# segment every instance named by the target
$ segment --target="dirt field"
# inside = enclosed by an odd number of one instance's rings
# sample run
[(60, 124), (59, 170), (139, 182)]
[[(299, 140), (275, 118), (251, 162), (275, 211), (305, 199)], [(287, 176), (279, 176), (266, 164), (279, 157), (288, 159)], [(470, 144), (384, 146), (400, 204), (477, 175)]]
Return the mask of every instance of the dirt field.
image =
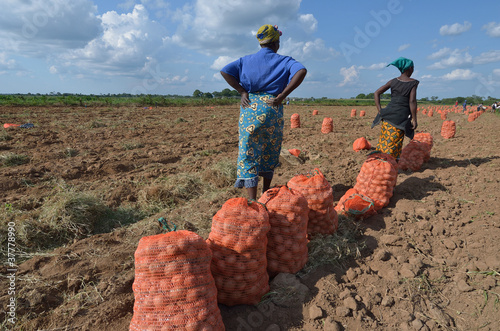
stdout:
[[(7, 319), (10, 283), (6, 253), (8, 243), (2, 239), (3, 276), (0, 281), (0, 326), (9, 330), (127, 330), (133, 313), (134, 252), (141, 237), (162, 232), (156, 221), (160, 217), (171, 219), (180, 227), (208, 236), (211, 218), (228, 198), (245, 196), (243, 191), (232, 188), (230, 177), (221, 175), (224, 165), (235, 163), (237, 155), (237, 107), (132, 109), (128, 108), (31, 108), (3, 108), (0, 112), (3, 123), (33, 123), (35, 128), (3, 128), (0, 155), (26, 155), (25, 164), (0, 166), (0, 200), (2, 204), (2, 238), (8, 221), (15, 222), (16, 240), (21, 251), (16, 251), (16, 261), (26, 260), (15, 271), (16, 322), (14, 326)], [(486, 112), (470, 123), (464, 114), (450, 113), (447, 118), (456, 121), (456, 138), (445, 140), (440, 135), (442, 121), (437, 113), (432, 117), (419, 113), (419, 131), (431, 133), (435, 140), (430, 159), (418, 172), (400, 172), (391, 203), (378, 214), (360, 222), (342, 218), (339, 232), (355, 230), (354, 254), (284, 280), (280, 286), (294, 289), (279, 297), (279, 290), (258, 306), (219, 307), (227, 330), (500, 330), (500, 202), (498, 194), (500, 183), (499, 116)], [(350, 118), (351, 107), (315, 107), (294, 105), (285, 107), (285, 132), (283, 149), (298, 148), (309, 156), (303, 165), (287, 157), (276, 173), (274, 184), (284, 185), (295, 175), (319, 168), (332, 186), (335, 203), (353, 184), (369, 151), (353, 152), (353, 140), (364, 135), (374, 146), (380, 129), (369, 129), (376, 112), (374, 107), (356, 108), (368, 112), (365, 117)], [(85, 192), (99, 199), (116, 220), (119, 211), (140, 209), (149, 216), (133, 224), (129, 219), (113, 231), (87, 237), (85, 230), (62, 247), (46, 251), (35, 248), (44, 244), (62, 242), (58, 235), (44, 234), (45, 226), (35, 222), (48, 214), (47, 205), (62, 197), (61, 192)], [(324, 117), (333, 117), (334, 132), (322, 135), (320, 128)], [(289, 119), (294, 112), (301, 115), (301, 129), (290, 129)], [(180, 186), (187, 187), (187, 193), (171, 195)], [(191, 177), (191, 187), (183, 185)], [(320, 115), (311, 116), (315, 108)]]

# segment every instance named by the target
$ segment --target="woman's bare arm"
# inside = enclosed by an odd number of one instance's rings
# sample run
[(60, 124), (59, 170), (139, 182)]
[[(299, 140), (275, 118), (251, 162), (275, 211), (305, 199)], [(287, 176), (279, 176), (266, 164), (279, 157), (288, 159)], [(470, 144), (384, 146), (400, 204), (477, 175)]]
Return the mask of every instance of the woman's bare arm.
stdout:
[(389, 81), (374, 92), (374, 99), (376, 107), (379, 113), (381, 110), (380, 99), (380, 95), (384, 93), (386, 91), (391, 87), (391, 81)]
[(416, 94), (417, 86), (413, 87), (410, 93), (409, 102), (411, 115), (412, 117), (411, 123), (412, 121), (412, 127), (414, 130), (416, 129), (418, 125), (417, 120), (417, 103)]
[(297, 71), (290, 81), (290, 82), (280, 94), (275, 98), (271, 98), (267, 103), (272, 106), (277, 106), (281, 104), (286, 97), (302, 83), (308, 71), (304, 68)]
[(248, 93), (239, 83), (235, 77), (231, 75), (221, 71), (220, 73), (229, 85), (234, 89), (240, 93), (241, 97), (241, 105), (244, 109), (250, 106), (249, 94)]

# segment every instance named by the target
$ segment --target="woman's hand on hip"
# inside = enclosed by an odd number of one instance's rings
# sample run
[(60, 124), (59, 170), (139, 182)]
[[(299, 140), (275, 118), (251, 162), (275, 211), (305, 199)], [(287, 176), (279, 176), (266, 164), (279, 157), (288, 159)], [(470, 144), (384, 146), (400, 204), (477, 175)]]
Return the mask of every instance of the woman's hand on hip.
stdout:
[(247, 91), (241, 93), (241, 106), (244, 108), (248, 108), (250, 105), (249, 95)]
[(270, 98), (265, 102), (269, 105), (273, 107), (276, 107), (281, 105), (284, 99), (284, 98), (281, 93), (277, 97), (273, 98)]

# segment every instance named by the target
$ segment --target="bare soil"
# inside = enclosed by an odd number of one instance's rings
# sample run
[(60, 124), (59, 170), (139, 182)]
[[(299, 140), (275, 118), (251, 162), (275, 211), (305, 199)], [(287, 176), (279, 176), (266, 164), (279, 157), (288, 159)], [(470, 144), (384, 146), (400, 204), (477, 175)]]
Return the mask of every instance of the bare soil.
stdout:
[[(199, 174), (208, 183), (220, 188), (219, 194), (202, 195), (165, 213), (160, 212), (136, 223), (72, 242), (48, 252), (39, 252), (18, 266), (15, 282), (17, 323), (13, 325), (6, 321), (1, 325), (7, 330), (127, 330), (133, 313), (134, 252), (141, 237), (162, 232), (155, 221), (160, 215), (175, 220), (180, 226), (207, 237), (211, 218), (227, 199), (245, 195), (244, 191), (232, 188), (230, 183), (218, 181), (214, 165), (227, 159), (236, 162), (238, 141), (237, 132), (238, 109), (235, 105), (199, 108), (1, 108), (2, 120), (8, 123), (35, 123), (32, 129), (15, 128), (5, 129), (13, 139), (0, 142), (0, 153), (26, 154), (31, 162), (21, 165), (0, 167), (0, 200), (3, 206), (14, 206), (28, 214), (37, 210), (54, 189), (54, 183), (62, 181), (80, 190), (94, 192), (111, 208), (136, 205), (140, 201), (140, 194), (163, 179), (179, 173)], [(471, 123), (464, 114), (450, 113), (447, 118), (456, 121), (457, 131), (455, 138), (445, 140), (440, 135), (442, 121), (437, 113), (432, 117), (419, 113), (419, 131), (431, 133), (435, 140), (430, 159), (418, 172), (401, 172), (390, 204), (376, 215), (360, 222), (342, 218), (340, 222), (356, 222), (359, 229), (359, 252), (355, 258), (347, 258), (283, 280), (285, 286), (297, 289), (280, 298), (269, 299), (257, 306), (220, 307), (226, 330), (500, 330), (500, 203), (498, 193), (500, 183), (499, 115), (485, 113)], [(335, 202), (351, 188), (369, 151), (353, 152), (352, 145), (355, 139), (364, 136), (375, 146), (380, 128), (370, 129), (376, 111), (374, 107), (355, 107), (368, 113), (365, 117), (350, 118), (351, 107), (317, 107), (293, 105), (285, 107), (285, 131), (283, 149), (298, 148), (309, 156), (303, 164), (286, 157), (275, 175), (275, 184), (284, 185), (295, 175), (319, 168), (332, 186)], [(0, 321), (6, 320), (9, 280), (3, 269), (0, 281)], [(334, 118), (333, 133), (322, 134), (320, 128), (324, 117)], [(289, 120), (293, 113), (300, 114), (302, 128), (290, 129)], [(320, 115), (311, 116), (315, 108)]]

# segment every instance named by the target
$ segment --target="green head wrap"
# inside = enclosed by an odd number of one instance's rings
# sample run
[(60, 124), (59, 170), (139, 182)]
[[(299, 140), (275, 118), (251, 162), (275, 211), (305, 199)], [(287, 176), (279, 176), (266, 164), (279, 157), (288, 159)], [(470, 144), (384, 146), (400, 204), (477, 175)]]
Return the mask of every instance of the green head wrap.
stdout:
[(415, 66), (412, 60), (402, 57), (401, 57), (386, 65), (388, 66), (392, 65), (399, 69), (401, 73), (405, 72), (408, 69)]

